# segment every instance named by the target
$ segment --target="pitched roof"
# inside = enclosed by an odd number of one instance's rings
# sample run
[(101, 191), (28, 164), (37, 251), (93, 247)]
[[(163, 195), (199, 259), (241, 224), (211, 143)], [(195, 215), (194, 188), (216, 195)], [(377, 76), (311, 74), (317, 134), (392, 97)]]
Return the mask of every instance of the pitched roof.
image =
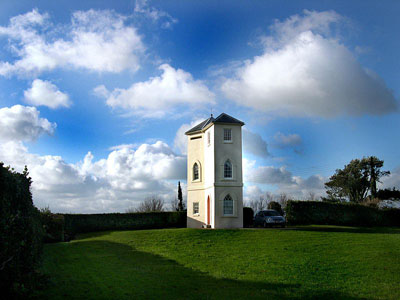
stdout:
[(186, 134), (190, 134), (195, 133), (201, 131), (205, 128), (210, 124), (212, 123), (214, 124), (218, 123), (231, 124), (238, 124), (242, 126), (245, 124), (241, 121), (235, 118), (224, 113), (221, 113), (217, 118), (213, 118), (212, 114), (211, 117), (205, 120), (192, 128), (186, 132), (184, 133)]

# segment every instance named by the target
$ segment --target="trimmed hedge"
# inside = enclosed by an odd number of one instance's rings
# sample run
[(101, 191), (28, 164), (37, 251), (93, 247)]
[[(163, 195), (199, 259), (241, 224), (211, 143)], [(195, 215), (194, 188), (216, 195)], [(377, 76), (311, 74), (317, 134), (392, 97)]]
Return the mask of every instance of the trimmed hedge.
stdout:
[(365, 226), (400, 226), (400, 209), (386, 209), (382, 210), (375, 208), (353, 203), (337, 203), (314, 201), (295, 201), (291, 200), (287, 202), (286, 211), (286, 216), (288, 224), (293, 225), (306, 225), (310, 224), (323, 225)]
[(243, 207), (243, 227), (248, 228), (248, 227), (252, 227), (253, 225), (254, 216), (254, 212), (252, 208), (248, 207)]
[(99, 214), (64, 214), (64, 227), (66, 235), (67, 235), (66, 240), (68, 240), (76, 234), (79, 233), (112, 230), (123, 230), (146, 229), (164, 228), (173, 227), (186, 227), (186, 212), (152, 212), (148, 213), (121, 213)]

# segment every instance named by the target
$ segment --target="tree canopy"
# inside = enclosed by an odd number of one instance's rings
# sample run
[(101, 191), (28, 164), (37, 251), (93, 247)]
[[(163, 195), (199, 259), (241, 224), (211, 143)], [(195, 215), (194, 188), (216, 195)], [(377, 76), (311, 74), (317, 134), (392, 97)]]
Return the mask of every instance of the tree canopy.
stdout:
[(349, 199), (349, 201), (358, 203), (364, 201), (370, 191), (371, 197), (376, 197), (377, 193), (377, 187), (376, 189), (377, 182), (380, 182), (380, 178), (389, 174), (389, 171), (381, 171), (384, 161), (374, 156), (366, 157), (360, 159), (354, 159), (347, 165), (345, 165), (343, 169), (337, 169), (334, 175), (331, 176), (329, 181), (324, 184), (327, 190), (328, 199), (334, 199), (342, 201)]

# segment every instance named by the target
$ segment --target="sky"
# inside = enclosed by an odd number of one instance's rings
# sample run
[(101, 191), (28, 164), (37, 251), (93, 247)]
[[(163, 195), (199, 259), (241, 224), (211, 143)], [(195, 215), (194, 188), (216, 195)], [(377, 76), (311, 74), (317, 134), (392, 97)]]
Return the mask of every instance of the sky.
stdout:
[(244, 201), (254, 200), (267, 193), (278, 195), (284, 193), (295, 199), (308, 199), (311, 193), (320, 196), (325, 194), (324, 184), (335, 171), (356, 158), (373, 155), (384, 160), (384, 169), (392, 173), (383, 179), (379, 187), (400, 188), (400, 147), (399, 130), (400, 62), (398, 58), (400, 47), (400, 1), (99, 1), (23, 1), (0, 1), (0, 160), (21, 172), (26, 164), (33, 180), (32, 191), (35, 206), (48, 207), (54, 212), (92, 213), (97, 212), (123, 212), (151, 196), (161, 197), (168, 205), (177, 196), (177, 181), (182, 181), (184, 196), (186, 192), (186, 130), (210, 116), (224, 112), (245, 122), (243, 139)]

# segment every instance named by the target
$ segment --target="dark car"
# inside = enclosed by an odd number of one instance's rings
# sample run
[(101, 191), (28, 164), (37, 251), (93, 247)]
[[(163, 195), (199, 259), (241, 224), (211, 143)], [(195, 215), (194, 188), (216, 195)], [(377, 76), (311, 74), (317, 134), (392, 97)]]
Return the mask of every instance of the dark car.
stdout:
[(278, 213), (277, 211), (273, 210), (266, 210), (262, 211), (259, 211), (256, 215), (254, 219), (254, 226), (258, 226), (269, 227), (276, 226), (285, 227), (286, 223), (285, 218)]

